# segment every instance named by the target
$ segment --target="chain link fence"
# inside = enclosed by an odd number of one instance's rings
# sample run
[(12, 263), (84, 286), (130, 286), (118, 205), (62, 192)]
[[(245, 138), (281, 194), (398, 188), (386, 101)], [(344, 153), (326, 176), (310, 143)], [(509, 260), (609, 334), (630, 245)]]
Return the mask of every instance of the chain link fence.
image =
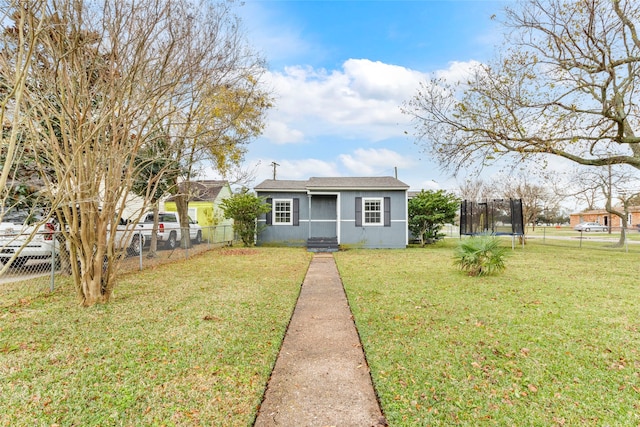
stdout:
[[(611, 227), (611, 232), (607, 226), (604, 230), (576, 231), (572, 227), (565, 225), (544, 225), (535, 227), (529, 226), (525, 227), (525, 239), (538, 242), (547, 245), (587, 250), (617, 251), (619, 252), (640, 253), (640, 226), (629, 227), (625, 229), (625, 238), (621, 241), (622, 230), (621, 227)], [(454, 224), (447, 224), (440, 230), (447, 238), (461, 238), (459, 231), (459, 226)], [(511, 239), (510, 235), (505, 238)], [(522, 242), (518, 238), (518, 243)]]
[(560, 246), (588, 250), (597, 250), (618, 251), (636, 253), (640, 253), (640, 228), (636, 226), (624, 229), (624, 235), (621, 227), (605, 227), (601, 230), (577, 231), (568, 226), (536, 226), (535, 228), (528, 227), (525, 235), (527, 239), (534, 239), (548, 245)]
[[(62, 234), (51, 229), (44, 229), (37, 232), (27, 233), (19, 233), (5, 232), (0, 238), (0, 284), (8, 282), (24, 281), (46, 276), (50, 276), (50, 288), (54, 289), (57, 278), (68, 273), (64, 271), (64, 258), (68, 259), (68, 254), (60, 252), (66, 250)], [(165, 263), (188, 258), (217, 247), (230, 246), (237, 242), (231, 225), (224, 226), (202, 227), (201, 238), (191, 241), (189, 245), (179, 244), (173, 249), (165, 249), (160, 241), (155, 252), (151, 251), (150, 239), (146, 239), (141, 251), (131, 247), (122, 251), (118, 260), (118, 269), (120, 273), (145, 269)], [(188, 230), (182, 230), (184, 235), (189, 235)]]

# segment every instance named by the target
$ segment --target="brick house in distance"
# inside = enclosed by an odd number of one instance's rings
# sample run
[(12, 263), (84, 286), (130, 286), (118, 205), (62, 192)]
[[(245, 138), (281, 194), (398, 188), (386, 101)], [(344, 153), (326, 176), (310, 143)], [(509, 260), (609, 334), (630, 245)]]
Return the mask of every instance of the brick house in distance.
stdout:
[[(572, 228), (582, 222), (595, 222), (607, 226), (611, 223), (612, 228), (618, 228), (622, 226), (622, 220), (617, 216), (611, 214), (604, 209), (596, 209), (594, 210), (588, 210), (581, 212), (570, 214), (570, 225)], [(629, 228), (637, 228), (640, 224), (640, 206), (632, 206), (628, 208), (628, 217), (627, 219)], [(623, 211), (622, 207), (616, 205), (615, 210)]]

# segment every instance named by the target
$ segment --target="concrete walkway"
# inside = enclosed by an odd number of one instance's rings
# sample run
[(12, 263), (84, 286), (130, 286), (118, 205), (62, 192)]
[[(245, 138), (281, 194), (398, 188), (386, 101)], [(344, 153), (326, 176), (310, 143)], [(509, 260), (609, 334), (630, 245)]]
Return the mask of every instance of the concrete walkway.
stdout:
[(320, 253), (314, 256), (302, 286), (301, 292), (255, 423), (256, 427), (278, 426), (305, 427), (326, 426), (352, 427), (387, 426), (377, 401), (364, 355), (340, 278), (332, 255)]

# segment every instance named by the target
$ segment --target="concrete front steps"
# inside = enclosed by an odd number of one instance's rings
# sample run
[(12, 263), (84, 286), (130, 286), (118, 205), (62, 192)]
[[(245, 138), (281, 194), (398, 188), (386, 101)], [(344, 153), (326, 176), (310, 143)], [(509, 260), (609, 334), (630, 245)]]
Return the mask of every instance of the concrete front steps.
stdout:
[(337, 237), (312, 237), (307, 240), (307, 250), (310, 252), (338, 252), (339, 248)]

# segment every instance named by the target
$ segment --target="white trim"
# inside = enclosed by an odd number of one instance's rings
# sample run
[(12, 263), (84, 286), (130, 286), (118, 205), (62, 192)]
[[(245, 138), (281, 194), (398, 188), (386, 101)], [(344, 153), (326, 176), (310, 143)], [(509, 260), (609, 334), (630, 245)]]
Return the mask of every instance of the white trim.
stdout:
[[(272, 225), (282, 225), (284, 226), (289, 225), (289, 226), (293, 225), (293, 214), (294, 216), (293, 207), (293, 199), (277, 199), (273, 198), (272, 201)], [(276, 208), (276, 203), (288, 203), (289, 209), (289, 221), (287, 222), (277, 221)]]
[[(335, 223), (338, 221), (334, 219), (312, 219), (310, 222), (309, 219), (301, 218), (303, 219), (299, 219), (299, 222), (302, 223), (310, 223), (308, 222), (315, 223)], [(266, 220), (262, 220), (260, 221), (264, 221)]]
[(341, 242), (341, 215), (340, 217), (341, 209), (341, 199), (342, 193), (337, 191), (336, 196), (336, 227), (337, 241), (339, 245)]
[[(380, 226), (384, 226), (385, 221), (384, 220), (384, 197), (362, 197), (362, 227), (368, 226), (372, 226), (376, 227)], [(371, 202), (379, 202), (379, 210), (375, 211), (371, 210), (370, 213), (378, 212), (380, 216), (378, 222), (366, 222), (365, 220), (367, 211), (366, 213), (365, 206), (368, 201)]]
[(408, 246), (409, 242), (408, 218), (408, 190), (405, 190), (405, 195), (403, 199), (404, 201), (405, 213), (403, 222), (406, 224), (405, 227), (405, 246)]

